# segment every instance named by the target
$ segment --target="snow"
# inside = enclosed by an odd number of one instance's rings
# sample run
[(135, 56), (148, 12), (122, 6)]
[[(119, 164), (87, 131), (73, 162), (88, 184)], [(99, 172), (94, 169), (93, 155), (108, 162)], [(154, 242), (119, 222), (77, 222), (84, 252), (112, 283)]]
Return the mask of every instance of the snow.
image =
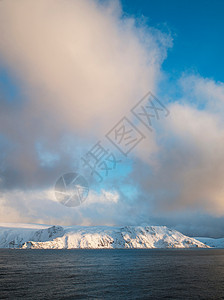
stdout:
[(188, 237), (175, 230), (171, 230), (165, 226), (129, 226), (119, 227), (97, 226), (54, 226), (35, 224), (26, 224), (0, 223), (0, 248), (38, 249), (64, 249), (87, 248), (93, 249), (106, 248), (192, 248), (196, 247), (205, 248), (209, 248), (205, 244), (193, 238)]
[(200, 241), (206, 245), (210, 246), (208, 247), (217, 248), (224, 248), (224, 238), (220, 238), (216, 239), (215, 238), (199, 237), (194, 238)]

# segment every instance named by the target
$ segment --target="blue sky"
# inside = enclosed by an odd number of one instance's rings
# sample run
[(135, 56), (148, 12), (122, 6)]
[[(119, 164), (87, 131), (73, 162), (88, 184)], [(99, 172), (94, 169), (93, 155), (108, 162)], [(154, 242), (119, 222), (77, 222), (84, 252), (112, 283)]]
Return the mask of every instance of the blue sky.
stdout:
[[(224, 80), (223, 1), (134, 1), (130, 0), (114, 1), (80, 0), (73, 1), (49, 0), (37, 1), (27, 0), (15, 1), (0, 1), (0, 42), (0, 185), (2, 192), (0, 218), (7, 222), (12, 221), (90, 225), (136, 225), (142, 223), (172, 226), (188, 234), (207, 234), (220, 237), (224, 227), (224, 157)], [(134, 118), (130, 110), (150, 89), (170, 111), (169, 117), (159, 120), (152, 132), (135, 122), (146, 137), (127, 158), (118, 156), (124, 162), (100, 185), (93, 185), (89, 196), (84, 204), (73, 210), (58, 204), (54, 196), (53, 185), (62, 173), (76, 171), (84, 172), (80, 166), (80, 159), (98, 140), (105, 142), (105, 134), (123, 117)], [(108, 142), (106, 147), (113, 148)]]
[(147, 1), (141, 0), (137, 1), (131, 0), (122, 0), (122, 5), (125, 13), (139, 17), (146, 17), (147, 26), (155, 27), (172, 35), (174, 46), (169, 50), (167, 59), (163, 62), (163, 69), (170, 74), (171, 77), (175, 79), (180, 76), (182, 72), (188, 71), (198, 73), (202, 76), (212, 78), (217, 81), (224, 81), (224, 61), (223, 57), (224, 49), (224, 21), (223, 16), (224, 6), (224, 2), (220, 0), (216, 1), (208, 0), (187, 1), (169, 0)]

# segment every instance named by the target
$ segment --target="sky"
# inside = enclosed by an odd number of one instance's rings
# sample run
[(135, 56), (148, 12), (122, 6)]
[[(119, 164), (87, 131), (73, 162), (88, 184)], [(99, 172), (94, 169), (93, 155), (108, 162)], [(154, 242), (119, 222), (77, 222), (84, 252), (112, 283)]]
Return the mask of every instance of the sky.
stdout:
[[(223, 41), (224, 21), (221, 15), (224, 7), (223, 1), (153, 1), (47, 0), (1, 0), (0, 8), (0, 222), (23, 222), (66, 225), (166, 225), (192, 236), (204, 236), (219, 237), (224, 236), (224, 115)], [(81, 205), (76, 207), (62, 206), (55, 197), (54, 186), (60, 175), (76, 171), (89, 182), (89, 195)], [(88, 163), (84, 164), (87, 153), (99, 146), (105, 155), (98, 173), (92, 171)], [(149, 97), (158, 110), (151, 111), (151, 119), (139, 112)], [(125, 141), (121, 133), (127, 125), (132, 136), (128, 134)], [(115, 136), (121, 138), (120, 143), (114, 143)], [(105, 170), (105, 158), (110, 169)]]
[(221, 58), (224, 50), (224, 43), (222, 37), (224, 32), (223, 21), (223, 1), (220, 0), (216, 1), (205, 0), (189, 1), (166, 0), (152, 1), (147, 1), (141, 0), (137, 1), (131, 0), (123, 0), (122, 3), (124, 9), (127, 14), (135, 16), (139, 18), (143, 16), (147, 19), (147, 25), (160, 29), (171, 34), (174, 40), (174, 47), (169, 50), (169, 54), (162, 67), (164, 71), (168, 72), (171, 77), (176, 79), (180, 76), (182, 72), (196, 72), (204, 77), (208, 77), (215, 80), (220, 81), (224, 80), (223, 70), (224, 66), (224, 62)]

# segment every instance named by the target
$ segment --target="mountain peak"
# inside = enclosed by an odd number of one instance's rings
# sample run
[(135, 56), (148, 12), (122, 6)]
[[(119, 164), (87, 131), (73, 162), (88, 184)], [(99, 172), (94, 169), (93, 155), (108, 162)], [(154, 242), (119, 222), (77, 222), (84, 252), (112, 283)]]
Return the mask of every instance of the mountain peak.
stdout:
[(19, 224), (12, 225), (8, 228), (6, 224), (0, 224), (0, 248), (44, 249), (65, 249), (88, 248), (90, 249), (115, 248), (197, 248), (195, 247), (205, 248), (210, 247), (193, 238), (188, 237), (177, 231), (166, 227), (167, 226), (150, 226), (146, 225), (142, 226), (126, 226), (120, 227), (98, 226), (50, 226), (44, 225), (39, 229), (32, 224), (25, 226), (25, 228)]

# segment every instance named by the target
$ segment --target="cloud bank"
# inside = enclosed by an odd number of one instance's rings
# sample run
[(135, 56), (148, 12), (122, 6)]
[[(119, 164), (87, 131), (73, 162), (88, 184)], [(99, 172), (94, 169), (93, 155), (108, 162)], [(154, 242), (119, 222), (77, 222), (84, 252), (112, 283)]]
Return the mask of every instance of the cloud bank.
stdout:
[[(105, 186), (99, 187), (97, 191), (92, 190), (88, 199), (82, 206), (71, 210), (56, 203), (52, 190), (52, 185), (61, 174), (79, 168), (80, 157), (118, 121), (149, 90), (157, 94), (159, 84), (165, 77), (162, 71), (162, 63), (166, 57), (168, 48), (172, 46), (172, 37), (124, 15), (119, 2), (115, 1), (108, 2), (84, 0), (71, 1), (51, 0), (17, 0), (0, 1), (0, 66), (5, 69), (15, 81), (19, 88), (19, 94), (16, 100), (12, 102), (0, 96), (0, 185), (1, 189), (0, 206), (0, 220), (5, 221), (20, 221), (59, 224), (102, 224), (112, 225), (149, 223), (154, 224), (165, 224), (183, 229), (186, 233), (191, 234), (222, 232), (224, 209), (224, 189), (223, 185), (224, 171), (223, 151), (224, 147), (224, 84), (193, 74), (185, 74), (172, 87), (182, 96), (167, 104), (171, 114), (166, 120), (160, 121), (154, 133), (144, 132), (148, 137), (129, 158), (131, 168), (124, 175), (119, 167), (114, 176), (108, 179)], [(202, 230), (207, 222), (211, 229)], [(199, 218), (201, 222), (201, 229), (197, 231)], [(163, 94), (165, 100), (170, 96)], [(217, 219), (219, 228), (217, 232)]]
[(104, 133), (132, 107), (136, 100), (149, 90), (155, 90), (156, 82), (160, 76), (160, 66), (166, 54), (166, 49), (171, 43), (170, 38), (158, 32), (154, 34), (148, 33), (144, 27), (136, 26), (135, 20), (123, 17), (121, 8), (118, 2), (78, 1), (45, 0), (35, 1), (24, 0), (18, 1), (9, 0), (0, 2), (0, 21), (2, 25), (0, 29), (0, 56), (1, 62), (11, 73), (15, 77), (20, 88), (22, 100), (16, 105), (1, 100), (0, 124), (1, 132), (7, 143), (11, 145), (11, 154), (7, 148), (8, 160), (6, 157), (7, 167), (4, 175), (7, 185), (14, 186), (27, 186), (43, 184), (52, 180), (51, 164), (54, 164), (54, 172), (59, 173), (77, 162), (77, 152), (83, 151), (97, 139), (101, 138)]

